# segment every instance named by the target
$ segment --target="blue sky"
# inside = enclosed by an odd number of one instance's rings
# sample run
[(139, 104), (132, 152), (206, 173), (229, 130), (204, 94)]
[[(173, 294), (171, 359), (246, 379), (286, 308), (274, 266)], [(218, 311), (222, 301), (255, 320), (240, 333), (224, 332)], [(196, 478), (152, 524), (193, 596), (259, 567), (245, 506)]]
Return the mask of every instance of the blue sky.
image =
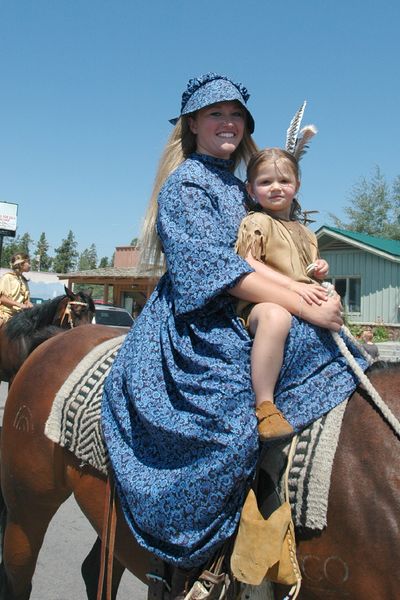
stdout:
[(256, 120), (255, 140), (260, 146), (284, 144), (286, 128), (293, 114), (304, 99), (309, 100), (304, 123), (315, 123), (320, 130), (302, 164), (303, 178), (300, 199), (304, 209), (319, 209), (317, 226), (329, 223), (329, 211), (342, 218), (353, 184), (379, 166), (390, 183), (400, 172), (400, 70), (399, 1), (322, 0), (274, 2), (268, 0), (219, 2), (204, 0), (199, 3), (176, 0), (0, 0), (0, 200), (19, 204), (18, 233), (29, 232), (36, 241), (43, 230), (51, 245), (51, 253), (72, 228), (81, 250), (95, 242), (99, 257), (111, 255), (116, 245), (125, 245), (139, 233), (159, 158), (170, 131), (169, 118), (178, 114), (181, 94), (189, 78), (211, 70), (224, 73), (245, 84), (251, 95), (249, 106)]

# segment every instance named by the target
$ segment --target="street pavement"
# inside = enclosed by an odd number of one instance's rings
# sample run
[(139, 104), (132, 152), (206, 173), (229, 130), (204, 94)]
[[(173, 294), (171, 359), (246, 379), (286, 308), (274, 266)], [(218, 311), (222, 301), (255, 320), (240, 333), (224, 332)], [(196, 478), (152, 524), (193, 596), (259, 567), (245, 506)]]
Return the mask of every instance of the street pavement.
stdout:
[[(88, 521), (81, 512), (75, 500), (71, 498), (62, 505), (50, 524), (39, 557), (33, 581), (33, 588), (31, 600), (86, 600), (85, 588), (80, 573), (81, 564), (95, 540), (95, 533)], [(118, 600), (145, 600), (147, 595), (147, 587), (130, 573), (125, 572), (123, 576), (118, 594)], [(2, 422), (4, 407), (7, 391), (6, 384), (0, 383), (0, 421)]]

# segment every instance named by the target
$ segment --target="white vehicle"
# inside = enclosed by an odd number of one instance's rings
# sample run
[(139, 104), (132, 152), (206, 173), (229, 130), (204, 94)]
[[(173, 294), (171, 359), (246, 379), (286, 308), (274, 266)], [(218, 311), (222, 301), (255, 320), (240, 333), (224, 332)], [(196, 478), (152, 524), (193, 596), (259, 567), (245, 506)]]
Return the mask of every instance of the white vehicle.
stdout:
[(116, 327), (125, 327), (130, 328), (134, 321), (131, 315), (126, 309), (119, 307), (103, 304), (95, 304), (95, 315), (92, 322), (96, 324), (100, 324), (105, 325)]

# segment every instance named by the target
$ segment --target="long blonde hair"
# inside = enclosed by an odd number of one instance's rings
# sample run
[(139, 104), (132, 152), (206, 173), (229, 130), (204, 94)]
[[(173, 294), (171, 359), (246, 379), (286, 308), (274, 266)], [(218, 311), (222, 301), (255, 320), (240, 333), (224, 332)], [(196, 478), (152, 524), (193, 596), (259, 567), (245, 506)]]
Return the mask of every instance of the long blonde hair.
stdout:
[[(156, 226), (158, 211), (158, 198), (161, 188), (168, 177), (176, 168), (186, 160), (189, 155), (196, 151), (197, 143), (195, 134), (191, 131), (189, 120), (193, 115), (184, 115), (180, 117), (169, 138), (160, 160), (152, 192), (145, 217), (140, 238), (140, 259), (138, 267), (139, 272), (155, 276), (161, 274), (165, 269), (165, 263), (160, 240), (157, 233)], [(243, 139), (231, 157), (233, 161), (232, 172), (243, 162), (245, 166), (250, 158), (258, 149), (246, 126), (245, 127)]]

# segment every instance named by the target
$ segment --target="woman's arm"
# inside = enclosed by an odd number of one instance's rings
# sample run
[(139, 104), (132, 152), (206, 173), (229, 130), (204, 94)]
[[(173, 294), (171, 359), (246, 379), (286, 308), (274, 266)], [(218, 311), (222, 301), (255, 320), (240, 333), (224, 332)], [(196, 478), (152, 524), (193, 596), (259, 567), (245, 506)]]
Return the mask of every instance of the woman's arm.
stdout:
[(258, 273), (265, 278), (268, 283), (275, 283), (294, 292), (304, 299), (309, 304), (321, 304), (322, 302), (327, 300), (327, 292), (325, 288), (316, 283), (310, 283), (298, 282), (283, 274), (254, 258), (250, 252), (245, 257), (246, 262)]
[[(225, 294), (243, 275), (252, 271), (250, 265), (241, 257), (236, 254), (232, 247), (232, 224), (228, 221), (225, 227), (225, 216), (221, 216), (214, 206), (214, 202), (207, 191), (194, 182), (178, 180), (179, 169), (167, 181), (159, 196), (158, 231), (165, 254), (174, 302), (175, 314), (180, 315), (202, 308), (211, 300), (221, 294)], [(241, 198), (241, 192), (237, 189), (237, 196)]]
[(0, 298), (0, 303), (9, 308), (16, 307), (22, 309), (24, 309), (29, 308), (33, 306), (29, 301), (25, 303), (21, 303), (14, 300), (5, 295), (1, 295)]
[(315, 325), (335, 331), (338, 331), (343, 324), (343, 320), (341, 314), (341, 303), (339, 297), (328, 297), (323, 304), (307, 304), (303, 297), (271, 280), (267, 282), (265, 277), (258, 272), (255, 272), (244, 275), (235, 286), (229, 289), (230, 294), (239, 299), (254, 303), (269, 302), (281, 305), (294, 315), (298, 316)]

